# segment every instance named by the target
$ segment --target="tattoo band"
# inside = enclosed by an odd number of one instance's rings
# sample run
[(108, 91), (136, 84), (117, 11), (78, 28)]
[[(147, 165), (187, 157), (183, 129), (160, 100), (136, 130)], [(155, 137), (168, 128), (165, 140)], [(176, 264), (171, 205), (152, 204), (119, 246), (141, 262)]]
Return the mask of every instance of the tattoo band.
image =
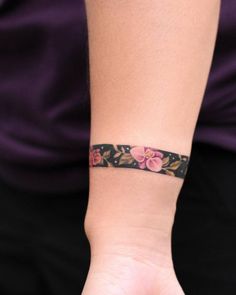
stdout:
[(125, 145), (103, 144), (96, 144), (90, 146), (89, 153), (89, 167), (108, 167), (127, 168), (131, 168), (140, 169), (176, 177), (183, 178), (185, 177), (188, 167), (189, 161), (189, 157), (185, 155), (178, 154), (176, 153), (153, 148), (144, 146)]

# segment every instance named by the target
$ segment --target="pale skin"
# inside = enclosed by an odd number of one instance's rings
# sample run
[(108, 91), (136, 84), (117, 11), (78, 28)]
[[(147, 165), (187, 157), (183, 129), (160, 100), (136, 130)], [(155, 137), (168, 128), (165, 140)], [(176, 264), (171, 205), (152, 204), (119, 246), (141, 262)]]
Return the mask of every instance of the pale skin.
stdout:
[[(196, 1), (182, 0), (177, 1), (169, 0), (85, 0), (88, 20), (91, 104), (91, 126), (90, 145), (103, 143), (148, 146), (181, 154), (191, 156), (192, 139), (204, 93), (211, 64), (218, 26), (220, 6), (220, 0), (200, 0)], [(85, 221), (85, 228), (91, 247), (91, 264), (82, 295), (172, 295), (184, 294), (174, 271), (171, 252), (171, 233), (176, 207), (176, 202), (184, 180), (176, 177), (135, 169), (108, 167), (90, 167), (90, 177), (89, 200)]]

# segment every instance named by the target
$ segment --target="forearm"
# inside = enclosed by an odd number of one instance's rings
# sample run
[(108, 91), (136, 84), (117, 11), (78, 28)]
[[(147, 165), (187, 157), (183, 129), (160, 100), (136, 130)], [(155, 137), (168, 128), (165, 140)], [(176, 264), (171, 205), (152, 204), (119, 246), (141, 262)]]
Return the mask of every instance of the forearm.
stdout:
[[(168, 151), (190, 157), (193, 134), (204, 91), (212, 57), (219, 13), (219, 0), (190, 1), (186, 0), (174, 1), (127, 1), (86, 0), (88, 15), (90, 55), (91, 107), (92, 112), (90, 145), (106, 143), (142, 146)], [(171, 233), (177, 198), (183, 184), (183, 179), (166, 174), (154, 173), (145, 170), (110, 167), (104, 168), (90, 167), (90, 181), (89, 202), (85, 222), (85, 229), (91, 245), (91, 265), (84, 295), (96, 294), (89, 289), (99, 285), (92, 282), (102, 273), (107, 273), (105, 280), (113, 277), (111, 284), (121, 285), (132, 277), (132, 281), (136, 283), (143, 276), (150, 287), (152, 282), (163, 281), (163, 273), (170, 277), (174, 276), (171, 254)], [(129, 293), (140, 295), (148, 293), (140, 289), (138, 293)], [(151, 294), (158, 294), (156, 284)], [(176, 287), (175, 291), (168, 294), (179, 294)], [(114, 294), (104, 291), (101, 295)]]

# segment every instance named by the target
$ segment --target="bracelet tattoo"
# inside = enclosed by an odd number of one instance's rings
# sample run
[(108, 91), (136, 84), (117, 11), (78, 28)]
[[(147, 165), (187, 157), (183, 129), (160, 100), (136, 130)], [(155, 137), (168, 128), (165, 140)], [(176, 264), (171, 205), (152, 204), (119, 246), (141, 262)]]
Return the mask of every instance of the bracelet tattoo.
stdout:
[(89, 167), (108, 167), (127, 168), (131, 168), (140, 169), (144, 170), (181, 178), (185, 178), (187, 172), (189, 161), (189, 156), (179, 154), (150, 147), (118, 144), (119, 145), (111, 144), (96, 144), (90, 146), (89, 151)]

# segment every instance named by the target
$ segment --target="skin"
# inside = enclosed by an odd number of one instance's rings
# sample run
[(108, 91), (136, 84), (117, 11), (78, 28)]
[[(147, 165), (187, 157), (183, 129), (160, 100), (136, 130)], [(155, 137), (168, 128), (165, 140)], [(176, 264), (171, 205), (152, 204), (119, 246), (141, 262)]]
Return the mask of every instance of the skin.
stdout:
[[(122, 144), (151, 147), (184, 155), (191, 156), (192, 140), (212, 60), (219, 18), (220, 0), (200, 0), (196, 1), (182, 0), (135, 0), (86, 0), (89, 35), (90, 81), (91, 101), (91, 126), (90, 145), (106, 143), (111, 144)], [(171, 233), (176, 207), (176, 202), (183, 183), (184, 179), (138, 169), (107, 167), (90, 167), (90, 178), (89, 201), (84, 225), (91, 247), (91, 265), (82, 295), (163, 295), (184, 294), (174, 271), (171, 252)]]

